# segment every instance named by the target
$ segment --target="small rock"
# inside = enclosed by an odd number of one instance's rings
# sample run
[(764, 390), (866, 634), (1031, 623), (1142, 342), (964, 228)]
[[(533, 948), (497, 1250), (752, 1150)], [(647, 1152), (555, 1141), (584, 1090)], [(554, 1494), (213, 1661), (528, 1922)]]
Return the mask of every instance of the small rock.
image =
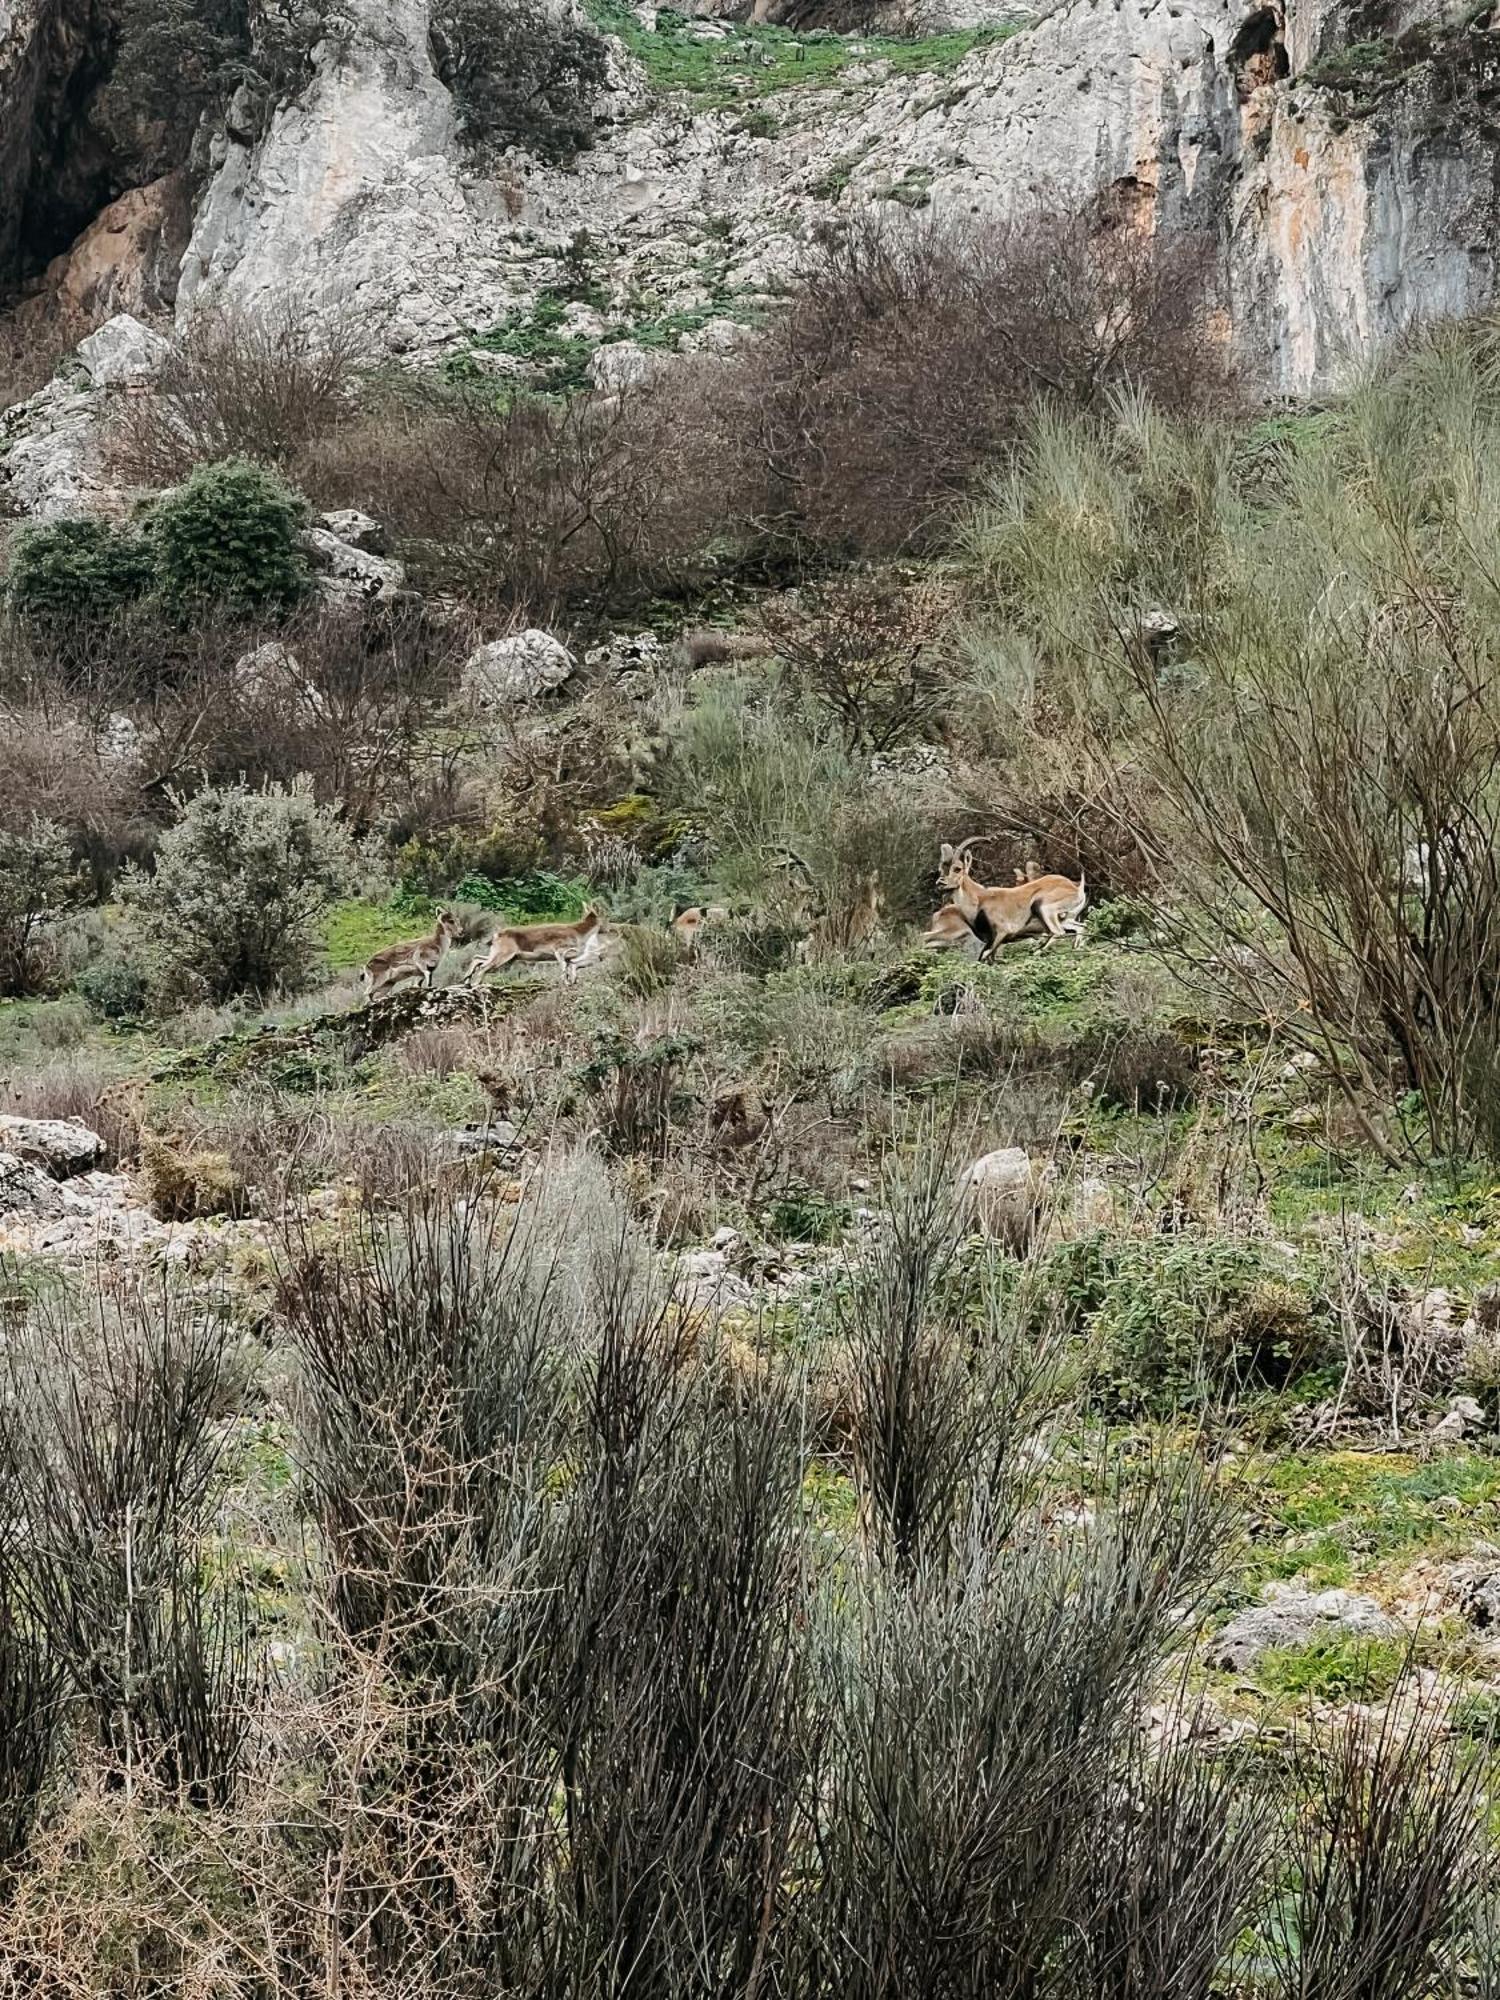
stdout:
[(753, 341), (756, 337), (754, 329), (739, 322), (725, 318), (715, 318), (704, 324), (695, 334), (684, 336), (680, 344), (685, 350), (722, 355), (733, 353)]
[(13, 1153), (0, 1152), (0, 1217), (25, 1216), (35, 1219), (63, 1217), (68, 1211), (68, 1206), (58, 1186), (43, 1169)]
[(0, 1114), (0, 1151), (42, 1168), (56, 1181), (85, 1173), (96, 1167), (106, 1147), (101, 1136), (77, 1120), (40, 1120)]
[(1462, 1438), (1471, 1431), (1486, 1428), (1486, 1419), (1483, 1407), (1471, 1396), (1458, 1396), (1453, 1399), (1447, 1413), (1432, 1424), (1429, 1434), (1435, 1441), (1454, 1442)]
[(947, 756), (939, 745), (916, 743), (894, 750), (874, 753), (870, 761), (870, 776), (877, 781), (906, 783), (920, 779), (936, 780), (948, 776), (949, 766)]
[(1165, 609), (1157, 608), (1142, 613), (1138, 627), (1141, 638), (1151, 650), (1168, 645), (1180, 635), (1180, 624), (1175, 615)]
[(325, 601), (338, 607), (392, 602), (404, 589), (406, 580), (403, 566), (388, 558), (371, 554), (344, 541), (324, 527), (316, 526), (304, 530), (298, 540), (318, 571), (318, 591)]
[(434, 1150), (451, 1159), (468, 1159), (496, 1153), (508, 1153), (516, 1147), (519, 1136), (515, 1127), (507, 1121), (499, 1120), (483, 1127), (458, 1128), (438, 1134), (434, 1142)]
[(651, 380), (663, 368), (663, 358), (632, 341), (623, 340), (604, 344), (594, 350), (587, 364), (587, 377), (594, 388), (609, 393), (635, 387)]
[(1047, 1171), (1045, 1163), (1034, 1160), (1023, 1148), (1001, 1148), (980, 1158), (965, 1172), (960, 1185), (960, 1199), (968, 1226), (977, 1234), (1006, 1242), (1015, 1248), (1024, 1247), (1034, 1224)]
[(101, 388), (120, 387), (149, 380), (159, 371), (170, 351), (169, 342), (131, 315), (121, 314), (112, 318), (78, 344), (77, 357), (94, 385)]
[(141, 737), (139, 728), (132, 718), (124, 712), (114, 712), (107, 716), (100, 729), (97, 744), (99, 755), (104, 762), (117, 765), (126, 765), (134, 762), (139, 753)]
[(1402, 1627), (1371, 1598), (1336, 1589), (1313, 1594), (1297, 1584), (1269, 1586), (1265, 1603), (1237, 1614), (1207, 1647), (1207, 1664), (1233, 1672), (1245, 1672), (1266, 1652), (1275, 1648), (1300, 1646), (1329, 1637), (1385, 1639), (1399, 1635)]
[(726, 1308), (749, 1304), (753, 1295), (747, 1283), (729, 1270), (726, 1256), (722, 1251), (707, 1249), (680, 1253), (671, 1264), (674, 1289), (685, 1307), (692, 1312), (717, 1312)]
[(631, 635), (622, 635), (591, 649), (584, 657), (585, 670), (595, 678), (628, 681), (639, 675), (654, 677), (667, 663), (667, 649), (661, 640), (650, 631)]
[(1486, 1630), (1500, 1629), (1500, 1568), (1491, 1556), (1460, 1565), (1452, 1578), (1451, 1600), (1461, 1614), (1476, 1628)]
[(360, 552), (375, 556), (385, 556), (388, 552), (388, 544), (384, 526), (373, 517), (356, 509), (337, 509), (318, 515), (318, 524), (341, 543)]
[(576, 671), (576, 662), (562, 643), (545, 631), (532, 629), (479, 647), (467, 660), (462, 671), (462, 688), (469, 699), (482, 707), (507, 707), (538, 698), (564, 685)]

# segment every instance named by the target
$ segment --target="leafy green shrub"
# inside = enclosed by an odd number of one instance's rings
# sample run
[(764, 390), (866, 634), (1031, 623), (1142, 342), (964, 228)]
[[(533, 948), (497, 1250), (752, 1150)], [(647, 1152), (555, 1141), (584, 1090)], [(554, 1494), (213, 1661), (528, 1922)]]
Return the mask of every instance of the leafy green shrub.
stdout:
[(544, 160), (562, 163), (593, 144), (596, 101), (607, 82), (606, 44), (594, 28), (527, 0), (437, 0), (431, 14), (431, 44), (437, 74), (455, 98), (465, 139), (477, 146), (514, 144)]
[(1110, 942), (1151, 935), (1159, 919), (1150, 904), (1139, 898), (1128, 896), (1117, 896), (1090, 906), (1087, 917), (1087, 935), (1091, 943)]
[(165, 988), (218, 999), (305, 984), (317, 959), (321, 924), (330, 900), (351, 878), (353, 859), (349, 838), (333, 814), (303, 789), (251, 791), (242, 785), (201, 791), (187, 804), (179, 821), (161, 840), (153, 873), (131, 870), (121, 883), (121, 899), (134, 913), (139, 933), (159, 967)]
[(1117, 1414), (1164, 1413), (1228, 1400), (1247, 1390), (1279, 1387), (1313, 1367), (1331, 1342), (1331, 1324), (1320, 1302), (1284, 1261), (1260, 1243), (1229, 1238), (1120, 1239), (1099, 1233), (1059, 1246), (1036, 1271), (1036, 1309), (1075, 1335), (1088, 1337), (1094, 1397)]
[(107, 956), (82, 969), (75, 981), (75, 988), (90, 1010), (101, 1020), (118, 1022), (139, 1019), (148, 1011), (151, 978), (144, 967), (122, 956)]
[(465, 875), (453, 890), (453, 900), (504, 916), (508, 921), (570, 921), (581, 915), (587, 898), (586, 884), (543, 870), (499, 880), (476, 874)]
[(837, 1241), (849, 1224), (851, 1211), (846, 1203), (831, 1201), (815, 1189), (799, 1186), (788, 1186), (768, 1206), (763, 1220), (767, 1234), (779, 1241), (823, 1244)]
[(46, 928), (55, 917), (82, 901), (83, 882), (64, 830), (53, 821), (34, 816), (25, 829), (0, 831), (0, 991), (17, 995), (35, 990), (42, 973), (41, 948)]
[(166, 602), (180, 612), (214, 603), (251, 611), (288, 609), (307, 593), (311, 575), (296, 539), (308, 513), (307, 502), (270, 471), (245, 459), (229, 459), (195, 469), (181, 487), (158, 503), (151, 518), (158, 587)]
[(660, 1159), (669, 1152), (673, 1123), (685, 1116), (692, 1103), (683, 1085), (686, 1064), (701, 1052), (702, 1044), (695, 1036), (671, 1035), (643, 1044), (630, 1044), (616, 1034), (598, 1037), (595, 1054), (579, 1073), (578, 1083), (594, 1101), (596, 1123), (605, 1149), (618, 1156), (644, 1154)]
[(260, 98), (262, 111), (295, 95), (311, 75), (313, 50), (348, 18), (335, 0), (123, 0), (116, 10), (113, 65), (95, 114), (123, 160), (138, 164), (143, 178), (185, 161), (202, 117), (220, 110), (240, 85), (248, 85)]
[(5, 578), (6, 597), (19, 615), (32, 620), (60, 620), (103, 616), (147, 592), (154, 578), (151, 547), (137, 534), (91, 519), (71, 519), (32, 525), (16, 533)]
[(1127, 1257), (1096, 1320), (1095, 1331), (1104, 1344), (1116, 1379), (1127, 1398), (1137, 1395), (1161, 1408), (1229, 1397), (1248, 1388), (1281, 1386), (1300, 1372), (1322, 1353), (1329, 1332), (1312, 1299), (1257, 1247), (1214, 1240), (1178, 1244), (1156, 1259)]

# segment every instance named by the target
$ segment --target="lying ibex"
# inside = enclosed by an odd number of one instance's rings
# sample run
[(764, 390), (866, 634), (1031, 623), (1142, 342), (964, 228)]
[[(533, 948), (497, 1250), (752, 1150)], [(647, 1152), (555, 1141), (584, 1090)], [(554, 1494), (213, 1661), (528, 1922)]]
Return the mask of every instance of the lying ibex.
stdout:
[(420, 977), (427, 988), (432, 986), (436, 971), (446, 951), (458, 936), (461, 927), (458, 917), (445, 909), (439, 914), (433, 932), (420, 938), (394, 944), (375, 953), (364, 967), (361, 977), (366, 996), (371, 999), (412, 977)]
[(956, 846), (942, 843), (938, 884), (952, 893), (954, 905), (972, 926), (981, 914), (990, 925), (993, 935), (984, 955), (991, 957), (1000, 946), (1022, 935), (1039, 922), (1044, 931), (1043, 946), (1070, 932), (1080, 944), (1084, 932), (1079, 919), (1087, 903), (1085, 883), (1058, 875), (1040, 875), (1008, 887), (987, 887), (976, 880), (969, 865), (973, 839)]
[(981, 912), (975, 924), (971, 924), (954, 903), (942, 905), (931, 917), (922, 942), (933, 950), (954, 949), (981, 955), (989, 943), (993, 942), (993, 935)]
[(487, 974), (518, 960), (530, 962), (551, 958), (559, 965), (564, 981), (574, 981), (579, 968), (599, 957), (604, 943), (601, 913), (591, 904), (575, 922), (505, 927), (494, 932), (485, 955), (476, 959), (469, 972), (470, 983), (477, 985)]

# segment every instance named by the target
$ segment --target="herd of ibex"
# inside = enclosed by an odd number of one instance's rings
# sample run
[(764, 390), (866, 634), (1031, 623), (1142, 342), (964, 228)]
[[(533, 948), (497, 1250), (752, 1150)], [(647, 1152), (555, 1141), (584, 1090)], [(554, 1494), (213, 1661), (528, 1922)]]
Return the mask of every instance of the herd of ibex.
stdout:
[[(1081, 944), (1086, 894), (1084, 879), (1017, 869), (1012, 885), (987, 887), (972, 874), (973, 838), (957, 845), (942, 843), (937, 882), (952, 898), (930, 917), (923, 941), (933, 949), (962, 949), (981, 959), (991, 959), (1003, 945), (1028, 935), (1037, 936), (1042, 947), (1069, 933)], [(498, 927), (469, 967), (468, 981), (476, 986), (490, 973), (516, 962), (554, 961), (565, 981), (575, 980), (580, 969), (601, 957), (609, 940), (605, 916), (591, 904), (576, 921)], [(854, 902), (834, 910), (815, 908), (816, 886), (810, 870), (791, 850), (781, 850), (781, 865), (802, 875), (806, 885), (806, 932), (796, 950), (802, 960), (857, 951), (869, 943), (879, 929), (885, 903), (878, 875), (870, 875)], [(361, 976), (366, 997), (376, 998), (415, 978), (430, 989), (445, 953), (461, 938), (462, 924), (454, 911), (442, 910), (430, 934), (384, 948), (369, 960)], [(688, 954), (695, 953), (703, 928), (729, 918), (726, 908), (696, 905), (677, 908), (668, 926)]]

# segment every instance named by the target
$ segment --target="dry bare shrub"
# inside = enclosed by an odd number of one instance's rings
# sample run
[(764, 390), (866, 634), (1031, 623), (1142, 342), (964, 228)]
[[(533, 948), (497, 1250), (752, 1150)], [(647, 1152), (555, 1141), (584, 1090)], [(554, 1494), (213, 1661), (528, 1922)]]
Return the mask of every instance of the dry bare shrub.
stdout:
[(0, 1107), (6, 1114), (30, 1118), (79, 1122), (98, 1134), (106, 1144), (101, 1164), (108, 1168), (130, 1162), (137, 1154), (141, 1135), (142, 1105), (140, 1087), (82, 1055), (74, 1055), (25, 1074), (8, 1076), (0, 1093)]
[(759, 623), (769, 648), (783, 664), (790, 689), (831, 720), (850, 755), (878, 753), (931, 732), (938, 719), (932, 709), (939, 679), (937, 649), (953, 609), (951, 594), (932, 578), (909, 579), (886, 572), (872, 572), (827, 582), (815, 581), (802, 586), (791, 602), (773, 600), (762, 607)]
[(364, 506), (390, 524), (420, 585), (458, 595), (490, 614), (520, 606), (534, 622), (545, 622), (558, 606), (620, 603), (679, 585), (702, 571), (708, 546), (732, 517), (733, 468), (718, 454), (714, 387), (720, 376), (707, 365), (685, 362), (646, 384), (614, 395), (587, 391), (556, 400), (464, 389), (436, 397), (410, 393), (371, 403), (358, 423), (308, 456), (298, 476), (323, 504)]
[(149, 853), (154, 829), (129, 766), (105, 754), (97, 736), (71, 706), (55, 699), (47, 706), (0, 707), (0, 826), (21, 833), (36, 817), (58, 825), (97, 889), (106, 888), (123, 863)]
[(229, 1804), (242, 1776), (262, 1672), (249, 1640), (250, 1610), (244, 1580), (226, 1553), (208, 1548), (224, 1434), (220, 1422), (234, 1395), (227, 1327), (203, 1302), (143, 1286), (116, 1300), (63, 1293), (35, 1303), (6, 1350), (6, 1412), (0, 1428), (0, 1471), (8, 1512), (22, 1527), (16, 1568), (27, 1625), (41, 1632), (102, 1754), (122, 1775), (138, 1765), (189, 1805)]
[[(0, 413), (27, 399), (51, 380), (62, 362), (92, 328), (30, 302), (23, 307), (0, 313)], [(3, 491), (0, 487), (0, 514), (4, 513)]]
[(1198, 334), (1204, 288), (1196, 245), (1167, 253), (1157, 241), (1095, 213), (1064, 214), (1039, 207), (1009, 220), (980, 224), (862, 218), (820, 246), (792, 298), (743, 364), (740, 415), (747, 439), (770, 473), (763, 524), (774, 537), (834, 552), (893, 553), (927, 546), (981, 471), (1001, 462), (1022, 436), (1039, 400), (1088, 409), (1124, 380), (1138, 381), (1166, 403), (1194, 402), (1217, 389), (1217, 372)]
[(1311, 1807), (1296, 1816), (1289, 1893), (1272, 1908), (1272, 1989), (1286, 2000), (1307, 2000), (1313, 1993), (1337, 2000), (1398, 2000), (1444, 1983), (1452, 1940), (1478, 1883), (1483, 1759), (1462, 1760), (1443, 1709), (1395, 1699), (1380, 1712), (1354, 1707), (1330, 1732), (1306, 1735), (1297, 1746), (1297, 1775)]
[[(256, 786), (306, 781), (321, 804), (341, 807), (346, 824), (362, 835), (395, 814), (410, 816), (416, 792), (455, 782), (463, 738), (447, 738), (434, 749), (431, 726), (451, 690), (463, 648), (459, 634), (418, 606), (399, 605), (362, 612), (311, 610), (278, 629), (274, 640), (246, 633), (215, 648), (196, 646), (172, 687), (161, 689), (142, 722), (143, 746), (157, 784), (180, 783), (192, 772), (209, 784), (242, 778)], [(246, 651), (255, 653), (256, 667), (236, 675), (235, 666)]]
[(353, 312), (310, 312), (301, 302), (285, 298), (254, 310), (203, 307), (179, 336), (146, 393), (125, 399), (105, 441), (106, 460), (115, 477), (127, 484), (158, 488), (175, 484), (197, 465), (240, 457), (288, 468), (305, 449), (336, 432), (352, 412), (360, 375), (373, 350), (369, 327)]
[(186, 1222), (221, 1216), (240, 1217), (249, 1212), (249, 1194), (226, 1150), (211, 1150), (146, 1131), (140, 1142), (139, 1188), (142, 1196), (157, 1219), (170, 1222)]

